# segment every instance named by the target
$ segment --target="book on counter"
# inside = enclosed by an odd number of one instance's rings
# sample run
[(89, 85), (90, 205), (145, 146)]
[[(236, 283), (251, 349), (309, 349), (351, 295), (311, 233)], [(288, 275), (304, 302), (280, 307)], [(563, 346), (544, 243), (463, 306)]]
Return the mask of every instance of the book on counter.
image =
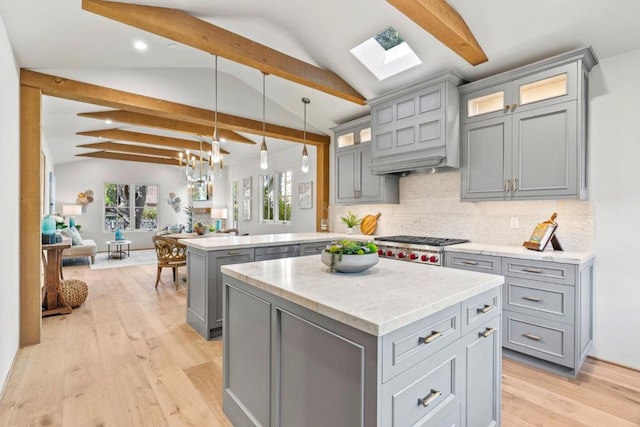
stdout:
[(555, 235), (558, 225), (555, 221), (558, 213), (553, 213), (549, 220), (539, 223), (534, 229), (528, 241), (524, 242), (522, 245), (528, 249), (539, 251), (544, 251), (548, 243), (551, 241), (554, 249), (558, 250), (562, 250), (562, 249)]

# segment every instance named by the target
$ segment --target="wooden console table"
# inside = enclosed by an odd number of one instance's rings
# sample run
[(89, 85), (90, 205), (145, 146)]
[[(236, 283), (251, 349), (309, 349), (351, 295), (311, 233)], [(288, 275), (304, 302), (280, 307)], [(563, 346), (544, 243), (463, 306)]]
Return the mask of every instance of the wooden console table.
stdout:
[(42, 317), (58, 314), (68, 314), (72, 312), (71, 306), (66, 303), (62, 294), (60, 278), (61, 274), (62, 253), (64, 249), (71, 247), (71, 243), (58, 243), (54, 244), (42, 244), (42, 257), (45, 268), (45, 282), (43, 300), (43, 308)]

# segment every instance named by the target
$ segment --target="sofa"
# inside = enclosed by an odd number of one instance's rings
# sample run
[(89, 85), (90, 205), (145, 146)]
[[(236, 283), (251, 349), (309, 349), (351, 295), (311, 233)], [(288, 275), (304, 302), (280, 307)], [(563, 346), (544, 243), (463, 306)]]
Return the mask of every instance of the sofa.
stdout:
[(92, 239), (82, 239), (76, 229), (65, 229), (61, 231), (64, 242), (71, 242), (71, 247), (64, 249), (62, 253), (63, 259), (88, 257), (92, 265), (95, 263), (95, 258), (97, 251), (97, 245)]

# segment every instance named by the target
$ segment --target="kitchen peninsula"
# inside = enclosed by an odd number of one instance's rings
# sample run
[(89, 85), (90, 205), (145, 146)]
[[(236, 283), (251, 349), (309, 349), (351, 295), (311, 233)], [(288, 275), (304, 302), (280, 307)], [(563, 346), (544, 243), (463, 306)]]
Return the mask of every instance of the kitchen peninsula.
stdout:
[(500, 329), (502, 276), (380, 259), (378, 264), (363, 273), (353, 274), (330, 273), (318, 255), (223, 266), (224, 299), (224, 411), (234, 425), (383, 426), (430, 425), (464, 425), (471, 419), (475, 425), (499, 425), (501, 357)]
[[(187, 274), (189, 282), (187, 294), (187, 323), (206, 339), (218, 336), (222, 333), (222, 279), (220, 267), (224, 265), (313, 254), (319, 254), (327, 243), (348, 236), (340, 233), (317, 233), (293, 233), (235, 236), (221, 237), (217, 235), (210, 237), (194, 239), (183, 239), (179, 241), (187, 246)], [(368, 238), (360, 235), (352, 238)]]

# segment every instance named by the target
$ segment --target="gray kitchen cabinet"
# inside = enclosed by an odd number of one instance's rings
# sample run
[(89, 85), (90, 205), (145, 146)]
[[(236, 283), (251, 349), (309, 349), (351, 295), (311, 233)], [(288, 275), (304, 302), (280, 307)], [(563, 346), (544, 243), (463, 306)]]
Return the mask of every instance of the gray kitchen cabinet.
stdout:
[(377, 174), (400, 173), (415, 171), (423, 171), (436, 167), (459, 168), (459, 100), (458, 85), (463, 81), (453, 73), (448, 72), (440, 74), (420, 83), (381, 96), (368, 101), (372, 111), (372, 171)]
[(512, 257), (456, 252), (445, 252), (445, 266), (475, 271), (496, 273), (495, 268), (500, 268), (505, 279), (502, 298), (502, 344), (504, 348), (504, 355), (569, 377), (576, 377), (592, 345), (593, 337), (593, 260), (579, 264), (523, 259)]
[(463, 337), (462, 344), (464, 348), (465, 382), (463, 389), (466, 393), (465, 400), (465, 413), (467, 427), (488, 427), (500, 425), (500, 410), (501, 406), (500, 385), (495, 383), (501, 381), (501, 342), (500, 338), (501, 320), (499, 315), (479, 325)]
[[(374, 336), (317, 313), (229, 276), (224, 276), (225, 317), (224, 322), (224, 411), (234, 425), (253, 426), (378, 426), (383, 427), (468, 425), (473, 426), (499, 425), (501, 379), (500, 288), (490, 290), (382, 336)], [(469, 326), (468, 333), (460, 334), (465, 324)], [(487, 301), (496, 304), (487, 310)]]
[(187, 265), (188, 271), (187, 275), (189, 283), (187, 289), (187, 323), (206, 339), (218, 336), (222, 333), (222, 274), (219, 268), (224, 265), (249, 262), (254, 261), (254, 248), (233, 249), (214, 251), (205, 251), (188, 246), (187, 251), (188, 261)]
[(461, 200), (520, 200), (559, 198), (576, 198), (583, 199), (587, 198), (586, 173), (586, 126), (588, 95), (588, 73), (597, 62), (590, 48), (574, 51), (461, 86), (462, 102), (462, 177)]
[(371, 168), (372, 155), (370, 137), (370, 118), (368, 116), (333, 128), (334, 136), (334, 198), (336, 204), (387, 203), (399, 203), (399, 177), (391, 175), (386, 176), (374, 175)]
[(322, 241), (310, 243), (302, 243), (300, 246), (300, 256), (312, 255), (316, 255), (321, 254), (324, 249), (333, 241), (331, 240), (325, 240), (327, 241)]

